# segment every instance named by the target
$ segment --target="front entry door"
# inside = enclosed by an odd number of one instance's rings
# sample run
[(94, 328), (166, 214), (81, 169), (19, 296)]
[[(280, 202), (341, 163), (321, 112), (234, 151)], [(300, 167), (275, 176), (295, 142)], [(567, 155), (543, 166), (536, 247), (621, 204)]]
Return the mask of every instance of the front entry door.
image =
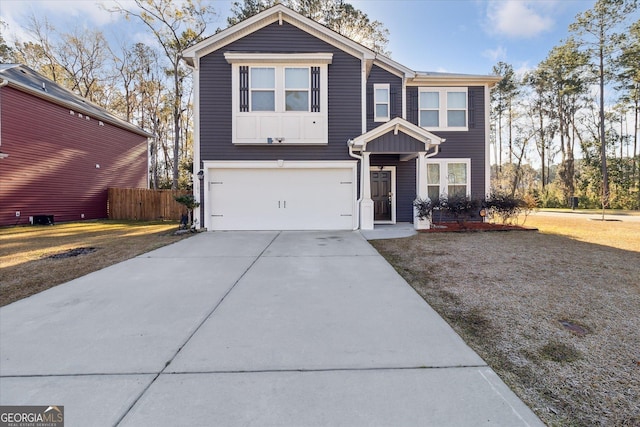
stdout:
[(374, 205), (374, 221), (392, 221), (392, 214), (391, 210), (392, 206), (392, 192), (391, 171), (371, 171), (371, 194)]

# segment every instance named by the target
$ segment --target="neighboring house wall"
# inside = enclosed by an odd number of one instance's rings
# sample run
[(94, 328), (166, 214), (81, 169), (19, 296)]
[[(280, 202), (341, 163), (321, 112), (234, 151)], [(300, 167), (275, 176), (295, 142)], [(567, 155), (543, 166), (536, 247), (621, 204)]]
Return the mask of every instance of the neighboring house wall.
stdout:
[[(446, 139), (446, 142), (441, 145), (439, 154), (432, 159), (453, 159), (458, 158), (471, 160), (471, 196), (475, 198), (484, 198), (488, 190), (485, 186), (486, 167), (485, 162), (486, 153), (485, 138), (485, 118), (484, 95), (485, 88), (480, 86), (468, 87), (468, 101), (469, 127), (468, 131), (449, 131), (441, 130), (432, 132)], [(418, 125), (418, 87), (407, 87), (407, 119), (414, 124)]]
[[(0, 89), (1, 131), (2, 150), (10, 156), (0, 161), (0, 225), (27, 224), (30, 216), (44, 214), (54, 215), (56, 222), (86, 219), (107, 218), (107, 187), (147, 187), (147, 138), (107, 123), (100, 124), (100, 120), (84, 115), (80, 116), (76, 110), (72, 116), (70, 109), (6, 86)], [(20, 217), (16, 218), (16, 211), (20, 211)]]
[[(361, 61), (286, 22), (280, 25), (276, 22), (224, 47), (200, 59), (200, 121), (201, 161), (214, 160), (353, 160), (348, 154), (347, 140), (361, 134)], [(302, 146), (288, 145), (242, 146), (232, 144), (232, 67), (224, 58), (224, 52), (333, 53), (332, 63), (328, 65), (328, 145), (318, 145)]]

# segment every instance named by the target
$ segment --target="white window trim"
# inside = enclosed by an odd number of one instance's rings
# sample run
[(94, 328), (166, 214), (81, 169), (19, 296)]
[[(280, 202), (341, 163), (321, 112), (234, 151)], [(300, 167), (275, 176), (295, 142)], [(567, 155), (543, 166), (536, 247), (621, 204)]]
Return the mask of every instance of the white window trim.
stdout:
[[(418, 116), (419, 126), (429, 130), (452, 131), (468, 131), (469, 115), (469, 108), (468, 87), (419, 87), (418, 100)], [(447, 126), (447, 111), (449, 110), (447, 104), (447, 92), (464, 92), (466, 101), (465, 116), (465, 126), (455, 127)], [(433, 109), (421, 108), (420, 103), (420, 93), (424, 92), (437, 92), (439, 97), (439, 125), (436, 127), (424, 126), (420, 123), (421, 111), (426, 110), (435, 110)], [(459, 108), (452, 108), (451, 111), (463, 111)]]
[[(287, 110), (286, 105), (286, 96), (288, 91), (303, 92), (303, 91), (307, 93), (307, 107), (306, 112), (312, 112), (311, 111), (311, 99), (312, 97), (311, 92), (312, 88), (311, 87), (312, 74), (311, 66), (299, 65), (295, 66), (289, 66), (283, 67), (282, 76), (282, 94), (283, 98), (282, 103), (282, 112), (293, 113), (305, 112), (300, 110)], [(296, 87), (286, 88), (286, 69), (306, 69), (308, 78), (307, 84), (307, 88), (300, 87)]]
[[(249, 113), (253, 114), (260, 113), (284, 113), (288, 114), (311, 113), (311, 66), (299, 65), (288, 65), (286, 66), (272, 65), (249, 66), (249, 91), (250, 95), (248, 112), (239, 112), (242, 114)], [(251, 85), (251, 74), (254, 69), (263, 69), (268, 68), (274, 69), (274, 86), (271, 88), (253, 88)], [(309, 77), (307, 88), (286, 88), (286, 69), (306, 69)], [(306, 91), (308, 96), (307, 101), (307, 110), (286, 110), (286, 91)], [(256, 92), (268, 92), (274, 92), (274, 110), (261, 110), (255, 111), (252, 109), (253, 105), (253, 94)]]
[[(373, 89), (374, 93), (374, 103), (373, 107), (374, 113), (374, 122), (386, 122), (390, 120), (390, 107), (391, 109), (390, 100), (390, 84), (375, 84)], [(380, 104), (387, 104), (387, 116), (377, 116), (377, 106)], [(387, 101), (382, 102), (377, 99), (377, 90), (386, 90), (387, 94)]]
[[(258, 110), (261, 112), (271, 113), (277, 111), (278, 111), (278, 103), (279, 99), (278, 94), (280, 88), (278, 86), (278, 77), (277, 68), (272, 66), (261, 66), (257, 66), (249, 67), (249, 111), (255, 113), (252, 109), (253, 105), (253, 97), (255, 92), (274, 92), (274, 110)], [(252, 76), (252, 71), (257, 68), (264, 69), (270, 68), (274, 70), (274, 80), (272, 88), (254, 88), (251, 86)]]
[[(302, 145), (328, 145), (328, 66), (332, 61), (332, 53), (284, 54), (241, 53), (227, 52), (224, 57), (232, 66), (232, 144), (264, 145), (271, 144)], [(256, 111), (240, 112), (240, 95), (239, 80), (240, 66), (257, 67), (272, 67), (276, 69), (276, 90), (275, 95), (276, 111)], [(285, 111), (285, 105), (284, 68), (304, 68), (320, 67), (320, 112), (302, 111)], [(279, 130), (267, 133), (257, 128), (255, 138), (238, 138), (238, 132), (240, 127), (237, 123), (240, 117), (254, 118), (257, 122), (265, 122), (275, 123)], [(298, 127), (302, 128), (307, 125), (321, 126), (321, 137), (316, 130), (311, 137), (306, 135), (303, 129), (301, 138), (287, 138), (281, 121), (286, 120), (295, 120), (299, 122)], [(309, 87), (309, 103), (311, 103), (311, 81)]]
[[(471, 197), (471, 159), (467, 158), (428, 158), (425, 165), (432, 164), (439, 164), (440, 174), (440, 184), (439, 182), (440, 190), (439, 195), (440, 197), (448, 195), (448, 190), (449, 182), (447, 170), (448, 164), (462, 163), (466, 165), (467, 171), (466, 196)], [(424, 186), (428, 188), (428, 182)]]

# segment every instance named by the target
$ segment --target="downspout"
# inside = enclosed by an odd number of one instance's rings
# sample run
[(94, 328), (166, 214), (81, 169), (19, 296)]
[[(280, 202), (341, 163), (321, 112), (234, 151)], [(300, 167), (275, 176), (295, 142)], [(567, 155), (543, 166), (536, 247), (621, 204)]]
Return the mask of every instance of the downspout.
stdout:
[[(8, 85), (9, 81), (4, 79), (0, 79), (0, 88)], [(0, 150), (0, 160), (4, 159), (9, 156), (8, 154), (4, 153)], [(1, 96), (0, 99), (0, 124), (1, 122), (1, 106), (2, 108), (1, 101)], [(0, 147), (1, 145), (1, 123), (0, 125)]]
[[(439, 144), (435, 146), (435, 149), (433, 153), (428, 153), (425, 155), (425, 159), (430, 158), (438, 154), (439, 152)], [(441, 142), (445, 142), (444, 138)]]
[[(205, 215), (206, 207), (204, 204), (204, 172), (201, 166), (201, 158), (200, 154), (201, 150), (200, 137), (200, 104), (199, 100), (200, 94), (199, 57), (197, 53), (194, 53), (193, 64), (189, 64), (185, 59), (186, 66), (192, 70), (193, 75), (192, 79), (193, 89), (193, 121), (194, 125), (193, 132), (193, 157), (192, 180), (194, 184), (194, 189), (193, 196), (200, 205), (197, 208), (198, 222), (197, 229), (205, 229)], [(197, 198), (196, 195), (196, 186), (197, 188)], [(194, 218), (196, 213), (194, 212)]]
[(360, 204), (362, 200), (363, 194), (363, 187), (364, 171), (362, 166), (363, 162), (363, 155), (356, 155), (353, 151), (353, 140), (349, 139), (347, 142), (348, 146), (349, 154), (351, 157), (356, 159), (360, 161), (360, 180), (359, 197), (356, 202), (357, 213), (356, 216), (356, 229), (360, 229)]

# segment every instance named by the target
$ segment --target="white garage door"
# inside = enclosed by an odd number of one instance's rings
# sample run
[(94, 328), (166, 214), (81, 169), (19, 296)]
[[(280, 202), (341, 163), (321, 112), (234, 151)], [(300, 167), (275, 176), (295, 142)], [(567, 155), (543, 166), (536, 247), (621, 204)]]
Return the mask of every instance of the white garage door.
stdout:
[(265, 169), (245, 168), (241, 169), (209, 169), (210, 228), (214, 230), (311, 230), (334, 229), (353, 229), (355, 190), (352, 168), (269, 168)]

